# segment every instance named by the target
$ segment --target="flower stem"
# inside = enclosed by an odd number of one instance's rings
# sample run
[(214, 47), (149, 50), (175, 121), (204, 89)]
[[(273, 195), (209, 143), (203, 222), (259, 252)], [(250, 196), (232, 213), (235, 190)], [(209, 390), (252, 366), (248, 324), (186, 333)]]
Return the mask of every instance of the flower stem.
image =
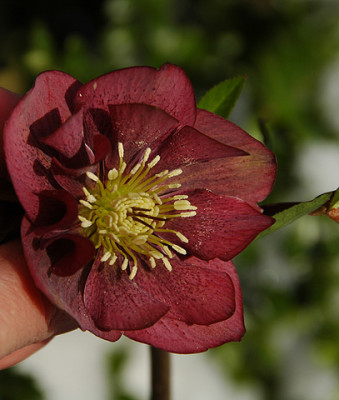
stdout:
[(151, 346), (150, 348), (151, 352), (151, 400), (170, 400), (170, 354), (166, 351), (155, 348)]

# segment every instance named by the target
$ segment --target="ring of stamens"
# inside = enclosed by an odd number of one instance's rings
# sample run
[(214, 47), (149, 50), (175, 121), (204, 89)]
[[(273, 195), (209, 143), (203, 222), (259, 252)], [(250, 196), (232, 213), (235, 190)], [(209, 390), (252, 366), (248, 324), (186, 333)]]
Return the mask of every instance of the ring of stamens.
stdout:
[(119, 167), (108, 171), (106, 182), (102, 182), (96, 174), (87, 171), (87, 177), (95, 183), (94, 188), (83, 188), (85, 197), (79, 201), (79, 213), (78, 217), (83, 234), (91, 240), (97, 249), (102, 248), (102, 254), (101, 261), (113, 266), (120, 255), (123, 260), (120, 268), (125, 271), (129, 266), (129, 278), (134, 279), (138, 268), (137, 254), (148, 257), (151, 268), (157, 267), (157, 260), (161, 260), (165, 267), (170, 271), (173, 269), (169, 260), (173, 257), (172, 251), (185, 255), (186, 251), (183, 247), (161, 238), (158, 234), (165, 233), (174, 233), (182, 243), (187, 243), (188, 239), (180, 232), (165, 227), (167, 221), (173, 218), (181, 218), (192, 217), (196, 215), (196, 207), (191, 205), (186, 195), (162, 196), (171, 189), (179, 188), (181, 185), (177, 183), (166, 183), (167, 179), (180, 175), (183, 170), (177, 169), (170, 171), (166, 170), (153, 175), (149, 172), (161, 160), (158, 155), (148, 162), (151, 150), (147, 148), (141, 162), (136, 164), (129, 172), (125, 172), (124, 151), (123, 145), (119, 142), (118, 146), (119, 158)]

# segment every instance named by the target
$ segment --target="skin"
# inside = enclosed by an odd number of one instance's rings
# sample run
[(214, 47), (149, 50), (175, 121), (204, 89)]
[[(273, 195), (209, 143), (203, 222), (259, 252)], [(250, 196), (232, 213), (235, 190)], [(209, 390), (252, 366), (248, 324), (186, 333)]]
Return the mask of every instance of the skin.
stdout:
[[(47, 299), (36, 287), (26, 265), (20, 241), (18, 240), (0, 245), (0, 369), (8, 368), (23, 360), (38, 350), (49, 342), (53, 336), (76, 328), (74, 321), (50, 303)], [(8, 177), (5, 164), (3, 150), (3, 126), (11, 111), (21, 97), (0, 87), (0, 178)]]

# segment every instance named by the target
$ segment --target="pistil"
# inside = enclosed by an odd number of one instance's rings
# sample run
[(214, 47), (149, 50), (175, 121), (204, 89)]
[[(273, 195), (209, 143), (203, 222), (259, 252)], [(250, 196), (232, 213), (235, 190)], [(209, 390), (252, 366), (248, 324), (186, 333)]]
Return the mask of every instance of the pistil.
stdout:
[(83, 187), (84, 198), (79, 201), (79, 213), (78, 217), (83, 234), (91, 240), (97, 249), (101, 249), (102, 253), (101, 262), (113, 266), (118, 258), (122, 258), (121, 267), (122, 271), (129, 268), (129, 279), (133, 279), (137, 273), (138, 267), (138, 256), (147, 256), (151, 268), (157, 267), (157, 260), (161, 260), (167, 271), (172, 271), (172, 266), (169, 260), (174, 257), (171, 250), (182, 255), (186, 255), (186, 250), (182, 247), (160, 237), (160, 233), (173, 233), (182, 243), (187, 243), (188, 239), (180, 232), (170, 229), (166, 229), (166, 222), (174, 218), (180, 218), (195, 217), (197, 207), (191, 205), (186, 195), (175, 195), (168, 198), (168, 189), (179, 188), (181, 184), (175, 183), (167, 183), (166, 180), (178, 176), (182, 173), (182, 169), (168, 170), (152, 175), (151, 170), (160, 160), (160, 156), (155, 156), (150, 162), (151, 149), (147, 148), (141, 161), (132, 167), (129, 173), (125, 173), (126, 165), (123, 146), (120, 142), (118, 146), (119, 162), (119, 168), (108, 171), (105, 183), (95, 174), (87, 171), (87, 177), (95, 183), (95, 188)]

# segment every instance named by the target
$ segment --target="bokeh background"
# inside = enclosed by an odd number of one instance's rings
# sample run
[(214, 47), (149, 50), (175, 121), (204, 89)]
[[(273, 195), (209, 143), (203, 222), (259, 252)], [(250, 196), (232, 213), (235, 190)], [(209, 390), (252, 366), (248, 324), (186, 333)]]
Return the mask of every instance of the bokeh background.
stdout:
[[(48, 69), (60, 69), (73, 75), (84, 82), (113, 69), (137, 65), (151, 65), (157, 67), (166, 62), (172, 62), (184, 68), (191, 79), (198, 98), (209, 88), (225, 78), (246, 74), (247, 81), (240, 99), (230, 118), (254, 136), (266, 142), (277, 155), (279, 169), (277, 181), (269, 202), (310, 200), (319, 194), (336, 189), (339, 178), (339, 2), (334, 0), (60, 0), (53, 2), (42, 0), (4, 0), (0, 6), (0, 86), (22, 93), (29, 89), (38, 73)], [(339, 400), (339, 226), (325, 217), (307, 216), (278, 232), (253, 243), (235, 261), (242, 284), (247, 332), (242, 342), (225, 345), (201, 355), (173, 356), (173, 400), (189, 399), (234, 400)], [(149, 374), (147, 346), (125, 340), (111, 344), (85, 333), (74, 332), (55, 339), (44, 349), (16, 367), (0, 372), (0, 400), (93, 400), (144, 400), (148, 398)]]

